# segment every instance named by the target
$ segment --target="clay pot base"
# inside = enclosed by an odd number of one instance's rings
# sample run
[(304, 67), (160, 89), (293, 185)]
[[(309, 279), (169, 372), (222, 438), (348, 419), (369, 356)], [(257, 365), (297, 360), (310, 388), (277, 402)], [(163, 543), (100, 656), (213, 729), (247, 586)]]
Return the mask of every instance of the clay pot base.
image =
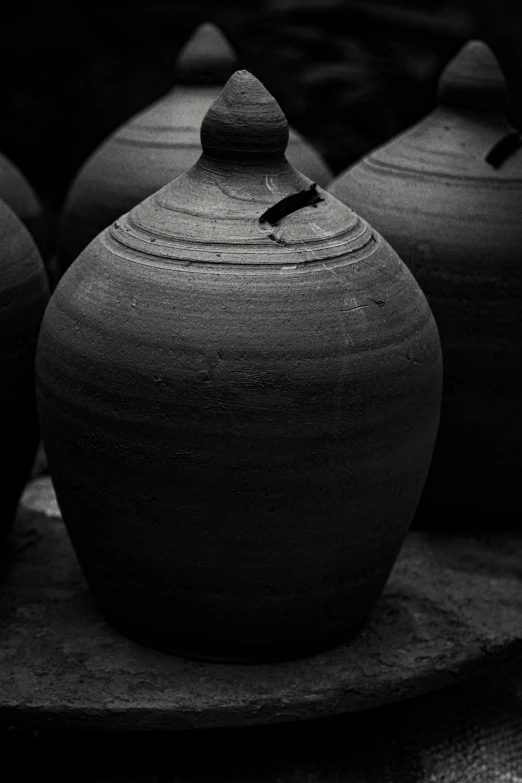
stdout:
[(482, 672), (495, 663), (522, 655), (522, 571), (520, 564), (522, 533), (483, 537), (410, 533), (382, 596), (367, 622), (351, 642), (310, 658), (276, 664), (252, 665), (204, 663), (158, 652), (131, 641), (117, 633), (103, 620), (85, 583), (62, 522), (49, 477), (39, 477), (24, 492), (18, 519), (2, 567), (0, 594), (0, 723), (5, 726), (115, 730), (158, 730), (259, 724), (313, 718), (369, 708), (439, 689)]
[[(183, 648), (183, 639), (180, 638), (179, 647), (174, 648), (166, 642), (162, 641), (161, 637), (151, 638), (148, 634), (144, 633), (138, 636), (135, 629), (128, 630), (124, 622), (118, 618), (114, 618), (102, 607), (98, 607), (109, 624), (118, 632), (138, 643), (168, 654), (189, 658), (193, 660), (217, 664), (234, 665), (271, 665), (291, 661), (302, 660), (325, 651), (324, 642), (319, 649), (315, 646), (305, 651), (300, 647), (297, 651), (289, 648), (280, 656), (271, 660), (269, 656), (259, 651), (259, 658), (245, 657), (224, 654), (217, 657), (201, 654), (198, 650)], [(353, 640), (363, 625), (364, 621), (347, 629), (341, 638), (337, 636), (331, 639), (327, 649), (331, 649), (341, 644), (345, 644)]]

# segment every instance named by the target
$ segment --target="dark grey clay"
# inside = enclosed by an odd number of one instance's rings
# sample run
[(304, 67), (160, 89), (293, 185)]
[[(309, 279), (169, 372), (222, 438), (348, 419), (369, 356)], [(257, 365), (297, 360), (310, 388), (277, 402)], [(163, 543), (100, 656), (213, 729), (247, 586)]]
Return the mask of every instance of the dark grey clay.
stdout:
[(39, 327), (48, 298), (48, 287), (46, 275), (40, 255), (28, 231), (14, 213), (4, 202), (0, 201), (0, 403), (2, 455), (0, 527), (0, 544), (13, 521), (19, 498), (24, 486), (28, 479), (35, 457), (39, 436), (34, 390), (34, 361)]
[(7, 157), (0, 153), (0, 198), (22, 221), (27, 228), (37, 244), (41, 253), (45, 254), (48, 249), (50, 237), (43, 211), (42, 205), (32, 187), (22, 173)]
[(364, 621), (381, 592), (407, 532), (427, 474), (438, 425), (441, 387), (441, 351), (435, 322), (420, 287), (392, 249), (366, 222), (295, 170), (284, 158), (289, 128), (278, 104), (250, 73), (238, 71), (206, 114), (201, 131), (203, 155), (189, 170), (103, 231), (68, 270), (54, 293), (43, 323), (37, 358), (38, 396), (44, 440), (60, 507), (86, 577), (106, 617), (121, 631), (147, 644), (193, 657), (237, 661), (275, 660), (303, 656), (341, 643)]
[(492, 52), (480, 41), (469, 42), (441, 76), (438, 108), (423, 121), (368, 156), (337, 179), (331, 186), (332, 193), (371, 222), (389, 241), (416, 276), (431, 305), (440, 331), (444, 357), (444, 389), (439, 436), (430, 473), (415, 525), (456, 528), (497, 527), (520, 523), (517, 505), (522, 459), (522, 403), (520, 394), (522, 342), (522, 141), (504, 115), (507, 93), (504, 77)]

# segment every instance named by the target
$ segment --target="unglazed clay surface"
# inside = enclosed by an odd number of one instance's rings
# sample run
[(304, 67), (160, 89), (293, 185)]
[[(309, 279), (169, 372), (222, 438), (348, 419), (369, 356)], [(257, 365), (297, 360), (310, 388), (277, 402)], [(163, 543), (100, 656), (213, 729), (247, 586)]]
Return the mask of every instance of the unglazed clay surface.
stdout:
[(37, 448), (39, 432), (34, 394), (34, 360), (39, 327), (48, 298), (47, 280), (42, 261), (35, 245), (27, 230), (15, 214), (4, 202), (0, 201), (0, 406), (2, 441), (3, 468), (0, 486), (3, 499), (0, 512), (0, 543), (13, 520), (19, 498), (31, 471)]
[[(426, 476), (438, 425), (441, 387), (441, 347), (431, 311), (414, 278), (387, 243), (367, 223), (319, 187), (309, 195), (312, 184), (284, 159), (289, 127), (277, 103), (248, 71), (237, 71), (206, 115), (201, 132), (204, 154), (190, 170), (139, 205), (96, 238), (65, 274), (52, 298), (41, 332), (37, 362), (39, 406), (46, 450), (62, 513), (89, 583), (105, 613), (118, 629), (151, 645), (196, 657), (252, 661), (295, 657), (339, 644), (363, 621), (382, 590), (415, 511)], [(271, 223), (266, 212), (293, 195), (294, 211)]]
[(225, 727), (312, 719), (375, 707), (446, 687), (503, 665), (507, 659), (520, 659), (522, 644), (521, 535), (449, 536), (417, 532), (409, 534), (383, 593), (367, 623), (351, 642), (316, 656), (277, 664), (251, 665), (200, 663), (148, 649), (116, 633), (100, 616), (80, 570), (64, 528), (49, 477), (31, 482), (23, 496), (19, 516), (7, 555), (10, 566), (0, 582), (0, 726), (35, 729), (142, 731)]
[(415, 524), (435, 526), (495, 526), (517, 523), (516, 503), (522, 458), (522, 409), (520, 395), (522, 336), (521, 306), (522, 302), (522, 154), (519, 137), (503, 115), (507, 95), (504, 78), (492, 53), (482, 42), (470, 42), (447, 68), (439, 82), (439, 107), (423, 121), (355, 165), (333, 183), (330, 191), (372, 223), (389, 241), (416, 276), (432, 307), (441, 335), (444, 358), (444, 389), (440, 430), (430, 473)]
[(47, 247), (48, 239), (42, 207), (34, 191), (22, 173), (10, 160), (0, 153), (0, 199), (11, 208), (26, 226), (43, 253)]
[[(79, 173), (68, 196), (61, 222), (59, 265), (62, 273), (96, 235), (137, 204), (191, 167), (201, 155), (200, 127), (208, 108), (217, 99), (226, 80), (235, 68), (235, 54), (221, 32), (214, 25), (206, 24), (199, 28), (180, 55), (177, 68), (177, 86), (166, 96), (119, 128), (89, 159)], [(294, 131), (290, 131), (288, 158), (297, 169), (324, 188), (331, 179), (332, 174), (313, 147)]]

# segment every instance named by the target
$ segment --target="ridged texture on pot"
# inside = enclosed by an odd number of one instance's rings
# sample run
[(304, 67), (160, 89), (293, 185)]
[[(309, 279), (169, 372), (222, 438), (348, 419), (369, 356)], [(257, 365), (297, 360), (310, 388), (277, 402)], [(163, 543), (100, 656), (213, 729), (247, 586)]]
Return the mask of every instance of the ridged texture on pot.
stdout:
[[(116, 627), (145, 643), (191, 656), (246, 661), (297, 657), (340, 643), (364, 619), (381, 592), (413, 516), (426, 476), (438, 425), (441, 377), (441, 350), (433, 316), (415, 280), (390, 247), (366, 223), (320, 188), (315, 206), (313, 189), (297, 198), (304, 205), (273, 224), (260, 219), (268, 209), (312, 186), (283, 157), (287, 127), (278, 104), (249, 72), (239, 71), (230, 79), (202, 125), (205, 153), (196, 165), (101, 233), (66, 272), (53, 296), (41, 332), (37, 362), (39, 408), (47, 453), (61, 510), (87, 578), (105, 614)], [(244, 160), (249, 141), (253, 163)]]
[(45, 252), (49, 239), (42, 206), (32, 187), (19, 169), (6, 157), (0, 153), (0, 199), (11, 208), (16, 215), (21, 219), (35, 240), (41, 251)]
[(27, 230), (15, 214), (4, 202), (0, 200), (0, 401), (2, 440), (2, 479), (1, 483), (2, 501), (0, 513), (0, 543), (12, 523), (20, 495), (29, 476), (35, 457), (39, 436), (34, 389), (34, 361), (39, 328), (49, 296), (47, 279), (41, 258), (35, 244)]
[(505, 81), (497, 61), (485, 44), (477, 41), (469, 42), (441, 76), (438, 108), (421, 122), (371, 154), (335, 180), (330, 189), (334, 195), (362, 215), (383, 234), (414, 273), (428, 299), (440, 331), (444, 357), (444, 387), (440, 431), (426, 488), (416, 517), (415, 526), (460, 527), (508, 526), (519, 521), (516, 503), (522, 465), (522, 406), (520, 393), (522, 338), (522, 155), (519, 138), (502, 113), (507, 97)]
[[(206, 111), (219, 95), (224, 84), (235, 68), (235, 54), (219, 29), (209, 23), (200, 27), (180, 54), (177, 65), (177, 86), (163, 98), (116, 130), (86, 162), (77, 176), (68, 195), (61, 220), (59, 265), (61, 274), (97, 234), (126, 212), (192, 166), (201, 154), (199, 130)], [(332, 178), (331, 172), (313, 147), (292, 129), (287, 154), (293, 166), (324, 188)]]

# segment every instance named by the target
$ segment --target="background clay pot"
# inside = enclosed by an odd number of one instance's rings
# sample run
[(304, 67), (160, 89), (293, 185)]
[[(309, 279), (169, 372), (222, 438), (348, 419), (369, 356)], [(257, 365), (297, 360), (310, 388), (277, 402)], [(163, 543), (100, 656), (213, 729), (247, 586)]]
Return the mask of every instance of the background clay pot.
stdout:
[[(87, 161), (73, 183), (64, 207), (60, 231), (59, 271), (60, 275), (96, 235), (123, 214), (193, 165), (201, 154), (199, 130), (206, 112), (235, 68), (236, 55), (220, 30), (210, 23), (199, 27), (180, 54), (177, 63), (177, 86), (163, 98), (119, 128)], [(295, 132), (291, 131), (288, 156), (293, 165), (324, 188), (333, 176), (311, 145)]]
[(0, 513), (0, 542), (5, 535), (13, 520), (20, 495), (29, 476), (35, 457), (39, 436), (39, 431), (34, 392), (34, 361), (39, 327), (48, 299), (48, 285), (43, 263), (35, 244), (24, 225), (7, 205), (0, 201), (0, 408), (2, 419), (2, 462), (1, 483), (2, 501)]
[(509, 525), (517, 521), (516, 502), (522, 464), (522, 407), (520, 398), (522, 335), (522, 288), (521, 267), (522, 245), (522, 153), (519, 136), (503, 116), (507, 97), (503, 75), (491, 51), (480, 41), (470, 41), (443, 72), (439, 87), (439, 107), (423, 121), (356, 164), (332, 183), (331, 192), (371, 222), (389, 241), (416, 276), (432, 307), (441, 335), (444, 357), (444, 390), (439, 434), (431, 470), (414, 525), (422, 526), (480, 527)]
[(295, 170), (284, 158), (289, 129), (278, 104), (249, 72), (238, 71), (204, 118), (201, 135), (204, 153), (196, 165), (101, 233), (66, 272), (52, 297), (41, 332), (37, 361), (39, 410), (48, 458), (61, 511), (87, 578), (107, 618), (121, 631), (147, 644), (194, 657), (251, 661), (298, 657), (338, 644), (363, 621), (383, 588), (413, 516), (425, 480), (438, 425), (441, 385), (441, 352), (436, 326), (423, 293), (393, 250), (359, 217)]
[(13, 211), (23, 222), (33, 237), (42, 253), (47, 251), (49, 243), (49, 233), (47, 228), (42, 205), (32, 187), (22, 173), (7, 157), (0, 153), (0, 199), (13, 210)]

